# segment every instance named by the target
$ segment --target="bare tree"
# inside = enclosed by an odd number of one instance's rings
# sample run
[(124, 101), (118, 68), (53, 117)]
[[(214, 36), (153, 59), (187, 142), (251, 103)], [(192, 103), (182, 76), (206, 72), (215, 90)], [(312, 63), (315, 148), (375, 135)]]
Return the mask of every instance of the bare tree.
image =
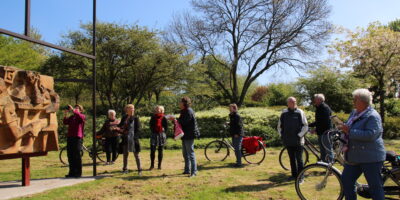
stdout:
[[(306, 66), (309, 62), (309, 58), (318, 52), (318, 48), (327, 38), (331, 29), (331, 25), (327, 20), (330, 10), (327, 4), (327, 0), (191, 0), (192, 6), (197, 13), (186, 13), (175, 16), (168, 32), (171, 40), (185, 45), (202, 60), (207, 56), (211, 56), (224, 67), (230, 73), (229, 84), (221, 83), (211, 71), (206, 73), (209, 77), (215, 81), (222, 92), (230, 101), (241, 105), (250, 86), (258, 77), (273, 66), (298, 68)], [(245, 73), (246, 79), (243, 84), (243, 88), (238, 86), (238, 73)], [(220, 60), (221, 56), (225, 59)]]

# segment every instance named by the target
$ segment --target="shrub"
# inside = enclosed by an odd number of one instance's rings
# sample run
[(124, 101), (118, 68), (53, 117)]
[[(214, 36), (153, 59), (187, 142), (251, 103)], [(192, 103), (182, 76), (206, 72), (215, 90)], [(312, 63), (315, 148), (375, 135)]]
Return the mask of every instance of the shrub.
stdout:
[(397, 99), (388, 99), (385, 103), (385, 108), (387, 112), (388, 115), (391, 116), (400, 116), (400, 101)]
[(383, 135), (385, 139), (395, 139), (400, 137), (400, 118), (398, 117), (387, 117), (385, 118), (384, 127), (384, 135)]

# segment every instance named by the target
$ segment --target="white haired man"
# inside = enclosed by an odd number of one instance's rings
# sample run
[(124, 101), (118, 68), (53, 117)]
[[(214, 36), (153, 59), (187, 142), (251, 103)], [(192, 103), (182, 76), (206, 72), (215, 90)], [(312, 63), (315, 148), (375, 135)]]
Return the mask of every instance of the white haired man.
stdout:
[(321, 160), (328, 163), (333, 161), (333, 152), (331, 142), (329, 142), (328, 138), (324, 135), (328, 130), (332, 128), (332, 123), (330, 117), (332, 113), (331, 109), (330, 108), (325, 102), (325, 96), (322, 94), (315, 94), (314, 97), (314, 106), (316, 107), (315, 118), (315, 122), (309, 124), (309, 127), (313, 127), (317, 128), (315, 130), (318, 136), (318, 140), (320, 148), (321, 158)]

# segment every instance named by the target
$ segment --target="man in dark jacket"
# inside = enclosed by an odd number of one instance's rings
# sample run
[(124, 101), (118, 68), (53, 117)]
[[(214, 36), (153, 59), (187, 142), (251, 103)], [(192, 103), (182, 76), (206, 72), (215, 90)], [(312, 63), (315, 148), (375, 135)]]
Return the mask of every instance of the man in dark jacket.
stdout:
[(238, 113), (238, 108), (236, 104), (231, 104), (229, 105), (230, 113), (229, 115), (230, 119), (230, 128), (229, 130), (232, 137), (232, 140), (233, 146), (235, 150), (236, 159), (236, 163), (235, 167), (239, 167), (242, 166), (241, 159), (242, 155), (241, 150), (241, 146), (244, 134), (243, 125), (242, 119)]
[(194, 139), (199, 137), (200, 133), (197, 124), (195, 113), (190, 106), (191, 106), (191, 101), (189, 97), (183, 97), (179, 103), (180, 110), (181, 109), (179, 118), (177, 119), (181, 126), (184, 133), (184, 136), (180, 139), (182, 139), (182, 151), (185, 163), (185, 166), (183, 174), (190, 174), (190, 177), (193, 177), (197, 175), (197, 166), (195, 154), (194, 149)]
[(316, 127), (316, 129), (315, 130), (318, 136), (318, 140), (320, 148), (321, 156), (321, 160), (325, 162), (329, 162), (333, 161), (333, 151), (332, 146), (325, 134), (328, 130), (332, 128), (332, 125), (330, 117), (332, 112), (329, 106), (324, 102), (325, 98), (323, 94), (315, 94), (314, 97), (314, 104), (316, 108), (315, 117), (315, 122), (311, 123), (308, 127)]
[(285, 147), (287, 148), (290, 160), (291, 170), (292, 176), (290, 179), (296, 178), (299, 173), (303, 168), (304, 162), (303, 164), (302, 154), (304, 142), (304, 136), (308, 129), (308, 125), (306, 117), (304, 113), (301, 109), (297, 108), (296, 99), (293, 97), (289, 97), (287, 100), (288, 108), (283, 111), (278, 122), (278, 128), (277, 126), (278, 131), (281, 135), (282, 140)]

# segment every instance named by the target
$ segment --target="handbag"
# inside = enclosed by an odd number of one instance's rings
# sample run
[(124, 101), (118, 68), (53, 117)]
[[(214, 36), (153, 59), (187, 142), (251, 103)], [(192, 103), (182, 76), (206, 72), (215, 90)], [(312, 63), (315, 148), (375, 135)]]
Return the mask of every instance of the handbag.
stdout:
[(181, 139), (184, 135), (184, 131), (183, 133), (182, 127), (178, 121), (176, 120), (174, 120), (174, 140)]

